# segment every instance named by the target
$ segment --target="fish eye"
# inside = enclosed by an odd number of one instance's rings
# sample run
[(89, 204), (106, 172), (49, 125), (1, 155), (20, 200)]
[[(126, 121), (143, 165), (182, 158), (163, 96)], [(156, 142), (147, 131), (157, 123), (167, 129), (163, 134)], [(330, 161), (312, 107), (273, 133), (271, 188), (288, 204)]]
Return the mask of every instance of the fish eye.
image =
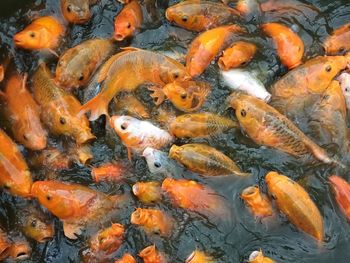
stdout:
[(155, 162), (154, 165), (156, 168), (160, 168), (161, 167), (161, 163), (157, 162)]
[(30, 224), (32, 228), (33, 227), (36, 227), (37, 223), (38, 222), (34, 219), (33, 219)]
[(348, 88), (345, 88), (345, 91), (348, 92)]
[(242, 117), (245, 117), (246, 116), (246, 112), (243, 108), (240, 113)]
[(329, 65), (324, 69), (328, 72), (330, 72), (332, 69), (333, 68)]
[(5, 184), (4, 187), (4, 188), (8, 190), (11, 189), (10, 185), (9, 184)]
[(242, 66), (246, 65), (246, 61), (245, 61), (240, 64)]
[(26, 141), (28, 141), (28, 137), (25, 133), (23, 136), (23, 139)]
[(277, 200), (277, 198), (275, 194), (272, 194), (271, 197), (273, 200)]
[(122, 123), (124, 124), (121, 124), (120, 128), (123, 130), (126, 130), (128, 126), (126, 123)]
[(180, 96), (182, 100), (183, 98), (183, 100), (187, 98), (187, 93), (182, 93)]
[(51, 200), (51, 196), (49, 195), (47, 195), (46, 198), (49, 202)]
[(129, 23), (127, 23), (127, 28), (131, 28), (131, 24)]
[(325, 100), (329, 99), (330, 96), (328, 95), (324, 95), (323, 98)]
[(177, 72), (173, 74), (174, 79), (177, 79), (179, 77), (179, 73)]
[(80, 81), (84, 80), (84, 76), (82, 72), (79, 78), (79, 82)]
[(60, 123), (63, 125), (67, 124), (66, 123), (66, 119), (64, 117), (60, 117)]
[(30, 32), (29, 36), (32, 38), (35, 38), (36, 35), (35, 32)]
[(72, 9), (71, 5), (68, 5), (66, 9), (67, 9), (68, 12), (71, 12), (72, 10)]
[(184, 15), (183, 17), (182, 15), (182, 20), (183, 22), (187, 22), (188, 20), (188, 16)]
[(343, 46), (339, 48), (339, 52), (341, 52), (341, 53), (345, 51), (345, 46), (344, 48)]

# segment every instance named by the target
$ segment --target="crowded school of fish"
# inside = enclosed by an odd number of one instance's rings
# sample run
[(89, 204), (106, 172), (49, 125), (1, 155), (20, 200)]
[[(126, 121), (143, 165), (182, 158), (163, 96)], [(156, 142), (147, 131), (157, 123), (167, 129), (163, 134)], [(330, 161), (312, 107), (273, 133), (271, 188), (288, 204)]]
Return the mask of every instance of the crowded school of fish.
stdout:
[[(95, 38), (87, 40), (60, 53), (58, 49), (67, 32), (66, 27), (88, 23), (92, 16), (90, 6), (102, 4), (99, 0), (61, 0), (62, 21), (53, 16), (38, 17), (13, 36), (15, 48), (41, 52), (57, 59), (54, 71), (42, 60), (33, 74), (17, 71), (10, 58), (2, 63), (0, 70), (2, 88), (0, 92), (1, 107), (6, 123), (1, 123), (0, 138), (0, 184), (5, 192), (29, 201), (21, 210), (20, 223), (21, 239), (0, 229), (0, 260), (10, 259), (17, 260), (30, 258), (31, 249), (26, 238), (40, 242), (47, 242), (56, 236), (51, 217), (43, 208), (61, 221), (64, 234), (67, 239), (75, 240), (88, 233), (87, 248), (81, 254), (81, 262), (150, 263), (178, 262), (152, 244), (140, 251), (130, 251), (119, 257), (118, 250), (124, 241), (128, 225), (118, 223), (116, 215), (135, 200), (140, 203), (128, 217), (130, 224), (138, 227), (149, 236), (156, 235), (170, 240), (180, 222), (155, 205), (169, 199), (174, 209), (181, 209), (196, 217), (203, 217), (218, 225), (240, 215), (229, 213), (230, 202), (211, 187), (183, 176), (185, 170), (204, 177), (234, 177), (244, 180), (255, 175), (249, 171), (242, 170), (239, 163), (211, 145), (192, 141), (197, 138), (216, 138), (221, 134), (239, 130), (257, 145), (293, 156), (302, 164), (323, 164), (341, 171), (349, 167), (347, 111), (350, 107), (350, 39), (350, 22), (334, 30), (324, 41), (324, 54), (306, 59), (303, 39), (288, 25), (277, 22), (262, 23), (259, 27), (262, 34), (271, 39), (271, 47), (286, 71), (272, 86), (266, 88), (256, 75), (244, 69), (254, 58), (260, 49), (255, 43), (246, 40), (250, 33), (244, 25), (252, 17), (296, 5), (297, 1), (270, 0), (259, 3), (253, 0), (225, 1), (182, 1), (168, 7), (164, 15), (169, 23), (197, 33), (185, 54), (170, 54), (121, 45), (125, 39), (132, 38), (142, 30), (143, 20), (142, 3), (135, 0), (118, 1), (124, 6), (114, 19), (114, 31), (110, 39)], [(325, 240), (324, 220), (315, 200), (302, 185), (291, 179), (281, 171), (270, 171), (265, 175), (264, 188), (254, 185), (239, 190), (241, 198), (258, 225), (273, 221), (278, 222), (278, 215), (285, 215), (289, 223), (321, 248)], [(112, 195), (94, 190), (86, 185), (64, 182), (58, 177), (48, 175), (46, 180), (34, 180), (31, 167), (42, 167), (53, 172), (68, 169), (72, 162), (89, 167), (94, 158), (90, 146), (98, 136), (89, 127), (100, 118), (105, 118), (105, 129), (115, 132), (127, 150), (128, 158), (123, 164), (117, 159), (113, 162), (91, 167), (91, 176), (96, 184), (120, 182), (126, 170), (138, 169), (134, 164), (135, 159), (144, 158), (153, 177), (131, 185), (132, 193)], [(219, 69), (221, 80), (234, 91), (225, 99), (228, 114), (200, 111), (214, 87), (200, 75), (214, 62)], [(333, 174), (326, 179), (340, 212), (350, 221), (350, 184), (341, 175)], [(185, 263), (207, 263), (217, 262), (214, 256), (204, 250), (194, 249)], [(247, 256), (248, 262), (257, 263), (278, 262), (258, 248)], [(65, 152), (48, 144), (50, 136), (69, 138), (69, 145)], [(152, 116), (148, 107), (135, 95), (135, 91), (142, 88), (150, 99), (157, 114)], [(73, 94), (81, 89), (86, 89), (88, 95), (81, 101)], [(18, 145), (22, 145), (34, 155), (26, 160)], [(335, 145), (336, 153), (327, 150), (326, 145)], [(162, 108), (166, 100), (171, 107)]]

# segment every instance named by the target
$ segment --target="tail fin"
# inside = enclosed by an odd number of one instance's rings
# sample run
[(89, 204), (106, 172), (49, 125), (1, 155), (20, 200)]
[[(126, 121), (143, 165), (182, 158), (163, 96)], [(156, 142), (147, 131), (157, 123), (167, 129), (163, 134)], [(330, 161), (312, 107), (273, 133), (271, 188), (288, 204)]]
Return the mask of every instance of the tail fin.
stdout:
[(101, 93), (98, 95), (90, 100), (81, 107), (78, 116), (82, 116), (83, 114), (90, 113), (89, 119), (90, 121), (94, 121), (98, 119), (101, 115), (105, 115), (108, 116), (108, 107), (109, 101), (106, 101), (103, 96), (102, 98)]

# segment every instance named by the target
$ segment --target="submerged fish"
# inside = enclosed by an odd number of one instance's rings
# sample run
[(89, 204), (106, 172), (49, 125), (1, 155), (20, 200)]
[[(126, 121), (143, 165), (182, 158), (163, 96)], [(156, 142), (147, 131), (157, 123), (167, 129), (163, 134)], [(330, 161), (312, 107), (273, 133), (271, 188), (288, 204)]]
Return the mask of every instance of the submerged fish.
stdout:
[(61, 0), (61, 10), (63, 14), (63, 15), (68, 22), (75, 24), (83, 24), (89, 21), (92, 15), (90, 10), (90, 6), (95, 4), (100, 0)]
[(203, 252), (199, 250), (194, 250), (186, 260), (185, 263), (215, 263), (216, 261), (211, 257), (207, 255)]
[(204, 72), (214, 58), (223, 50), (228, 47), (231, 41), (236, 34), (244, 32), (244, 29), (237, 25), (228, 25), (219, 27), (206, 31), (202, 33), (193, 40), (189, 48), (186, 58), (186, 67), (190, 75), (193, 77), (197, 76)]
[[(111, 57), (101, 68), (96, 74), (94, 84), (102, 83), (102, 91), (95, 97), (82, 106), (80, 113), (81, 114), (90, 112), (90, 120), (95, 120), (101, 115), (108, 115), (108, 107), (109, 103), (119, 92), (124, 91), (130, 92), (136, 89), (142, 84), (150, 84), (163, 87), (163, 86), (176, 80), (180, 81), (189, 79), (190, 78), (184, 66), (178, 62), (161, 54), (155, 52), (132, 48), (127, 48), (127, 49)], [(133, 78), (129, 78), (132, 74)]]
[(157, 87), (153, 86), (148, 89), (154, 92), (150, 95), (154, 100), (156, 105), (161, 104), (166, 98), (178, 109), (185, 112), (192, 112), (197, 110), (201, 108), (205, 101), (208, 95), (211, 90), (211, 86), (207, 83), (202, 81), (175, 81), (166, 85), (162, 88)]
[(350, 23), (348, 23), (333, 31), (331, 35), (324, 41), (324, 47), (327, 55), (340, 55), (350, 50)]
[(329, 164), (338, 162), (329, 157), (324, 149), (320, 147), (295, 126), (290, 120), (275, 109), (261, 100), (249, 95), (241, 93), (233, 93), (230, 98), (230, 103), (242, 128), (253, 141), (259, 145), (264, 145), (287, 153), (297, 158), (312, 154), (316, 159)]
[(24, 197), (31, 197), (32, 177), (28, 167), (25, 160), (17, 146), (6, 134), (3, 130), (0, 129), (0, 187), (2, 187), (6, 190), (13, 195)]
[(169, 158), (167, 153), (161, 151), (150, 147), (147, 147), (143, 152), (143, 156), (146, 160), (148, 167), (149, 171), (154, 174), (159, 174), (168, 176), (169, 175), (179, 174), (182, 173), (183, 169), (181, 166), (179, 166), (177, 162)]
[(174, 206), (177, 206), (197, 213), (209, 218), (209, 220), (213, 219), (228, 220), (230, 216), (229, 213), (229, 208), (224, 198), (219, 195), (211, 189), (195, 181), (182, 179), (178, 180), (170, 178), (166, 178), (162, 184), (162, 188), (167, 194), (170, 198)]
[(67, 89), (76, 88), (86, 85), (89, 81), (92, 75), (95, 71), (111, 54), (114, 49), (114, 45), (112, 41), (108, 39), (92, 39), (83, 42), (67, 50), (61, 55), (57, 64), (56, 71), (56, 80), (59, 82), (60, 86)]
[(60, 40), (64, 33), (64, 28), (61, 24), (56, 18), (49, 16), (45, 16), (35, 20), (22, 31), (14, 35), (13, 40), (16, 46), (22, 48), (32, 50), (39, 50), (46, 49), (53, 50), (57, 48)]
[(51, 170), (60, 170), (67, 169), (71, 166), (72, 162), (71, 156), (61, 151), (60, 149), (56, 148), (50, 147), (30, 157), (30, 165), (31, 165), (37, 168), (43, 168)]
[(143, 249), (139, 254), (139, 255), (142, 259), (144, 263), (166, 263), (168, 262), (165, 256), (162, 252), (159, 252), (154, 244)]
[(138, 119), (128, 116), (113, 116), (110, 120), (110, 125), (115, 131), (121, 139), (124, 144), (128, 148), (129, 160), (131, 157), (131, 151), (135, 151), (136, 153), (141, 154), (147, 147), (151, 147), (157, 149), (163, 148), (172, 142), (174, 138), (166, 131), (154, 126), (151, 122), (138, 120)]
[(333, 192), (335, 196), (335, 199), (341, 211), (346, 217), (350, 222), (350, 185), (347, 181), (340, 177), (335, 175), (333, 175), (329, 177), (329, 181), (331, 185)]
[(274, 172), (270, 172), (266, 175), (265, 179), (269, 192), (275, 201), (277, 208), (288, 217), (288, 218), (296, 227), (320, 241), (324, 240), (324, 230), (323, 219), (317, 207), (304, 188), (294, 181), (283, 175)]
[(251, 95), (261, 99), (267, 102), (269, 102), (271, 98), (271, 94), (267, 91), (263, 83), (256, 77), (254, 73), (246, 70), (238, 69), (234, 69), (227, 71), (220, 71), (221, 78), (224, 84), (225, 85), (234, 90), (238, 90), (246, 92)]
[(304, 44), (301, 38), (294, 32), (288, 27), (282, 24), (276, 23), (268, 23), (261, 26), (262, 31), (268, 36), (272, 38), (275, 44), (277, 49), (277, 53), (283, 65), (290, 69), (294, 68), (298, 66), (302, 63), (302, 59), (304, 54)]
[(223, 55), (219, 58), (218, 63), (218, 64), (221, 69), (226, 71), (233, 68), (242, 67), (246, 66), (251, 60), (254, 56), (257, 50), (257, 49), (256, 45), (251, 43), (242, 41), (238, 41), (225, 50), (223, 51)]
[(238, 123), (228, 118), (223, 117), (209, 112), (199, 113), (181, 115), (177, 117), (170, 124), (169, 129), (170, 133), (179, 138), (198, 138), (210, 136), (218, 134), (230, 129), (238, 127)]
[(147, 209), (137, 208), (131, 215), (131, 223), (137, 225), (141, 226), (146, 232), (151, 233), (158, 234), (164, 237), (170, 237), (172, 233), (174, 221), (173, 218), (168, 215), (164, 212), (160, 210), (156, 209)]
[(76, 239), (77, 235), (81, 234), (81, 229), (90, 224), (93, 224), (106, 217), (114, 209), (118, 208), (127, 199), (123, 196), (108, 196), (84, 186), (77, 184), (58, 182), (60, 181), (37, 181), (33, 184), (31, 193), (33, 197), (37, 198), (41, 205), (45, 207), (53, 214), (63, 221), (63, 228), (65, 236), (71, 239)]
[(10, 77), (6, 84), (4, 93), (0, 93), (6, 104), (5, 114), (10, 123), (13, 135), (17, 141), (29, 149), (34, 150), (41, 150), (46, 147), (47, 139), (47, 134), (42, 125), (40, 119), (40, 109), (32, 96), (26, 87), (27, 76), (22, 76), (16, 73)]
[(272, 216), (273, 212), (272, 205), (267, 196), (260, 192), (260, 190), (258, 186), (251, 186), (244, 189), (241, 194), (241, 197), (249, 208), (254, 216), (259, 217), (265, 217)]
[(234, 19), (238, 19), (240, 13), (224, 4), (207, 1), (184, 1), (167, 8), (165, 14), (168, 21), (173, 22), (182, 27), (186, 29), (196, 31), (198, 32), (214, 28), (221, 25), (226, 24)]
[(119, 114), (120, 112), (125, 113), (134, 117), (142, 119), (146, 119), (150, 118), (150, 114), (148, 109), (144, 106), (144, 104), (137, 99), (134, 94), (124, 94), (126, 95), (122, 96), (115, 100), (116, 107), (115, 107)]
[(133, 36), (136, 31), (141, 27), (143, 21), (143, 17), (141, 7), (137, 0), (134, 0), (124, 6), (120, 13), (116, 16), (114, 24), (114, 39), (118, 41), (122, 41), (126, 38)]
[(92, 178), (95, 182), (108, 181), (112, 182), (115, 181), (119, 181), (123, 176), (126, 169), (124, 166), (116, 163), (106, 163), (98, 167), (93, 167), (91, 173)]
[(262, 251), (261, 250), (259, 251), (253, 251), (250, 255), (248, 261), (250, 263), (275, 263), (277, 262), (263, 255)]
[(88, 120), (85, 116), (77, 116), (78, 113), (81, 106), (80, 102), (71, 94), (57, 86), (54, 82), (48, 69), (45, 64), (40, 64), (33, 77), (33, 89), (34, 97), (41, 107), (41, 119), (48, 127), (51, 132), (57, 135), (63, 135), (74, 138), (79, 145), (84, 144), (96, 138), (91, 132)]
[(138, 182), (133, 185), (132, 190), (134, 195), (142, 202), (147, 204), (159, 202), (162, 198), (161, 187), (160, 183), (155, 181), (152, 181), (148, 182)]
[(176, 160), (185, 166), (185, 167), (193, 172), (198, 173), (205, 176), (217, 176), (234, 174), (240, 176), (247, 176), (251, 174), (245, 173), (241, 171), (234, 161), (224, 154), (214, 148), (204, 144), (194, 144), (186, 144), (181, 146), (173, 145), (172, 146), (169, 151), (169, 157)]
[(118, 260), (117, 260), (113, 263), (137, 263), (134, 257), (131, 255), (127, 253), (123, 255), (123, 257)]

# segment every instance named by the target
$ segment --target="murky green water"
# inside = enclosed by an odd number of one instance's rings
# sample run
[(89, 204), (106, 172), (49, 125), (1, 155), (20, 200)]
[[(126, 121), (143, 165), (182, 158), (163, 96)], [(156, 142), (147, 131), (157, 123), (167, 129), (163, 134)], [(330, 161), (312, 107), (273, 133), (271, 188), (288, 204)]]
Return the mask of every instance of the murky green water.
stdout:
[[(167, 201), (157, 206), (171, 213), (178, 222), (177, 229), (169, 240), (158, 237), (149, 237), (141, 230), (131, 225), (129, 219), (134, 207), (130, 207), (122, 214), (120, 222), (126, 226), (126, 239), (115, 258), (127, 251), (135, 255), (146, 246), (155, 243), (159, 250), (165, 251), (172, 262), (183, 262), (192, 251), (197, 248), (205, 251), (221, 262), (244, 262), (253, 250), (261, 249), (278, 262), (326, 262), (346, 263), (350, 261), (350, 226), (339, 212), (326, 181), (327, 177), (336, 171), (325, 166), (313, 165), (301, 165), (297, 160), (279, 152), (256, 146), (253, 142), (241, 134), (238, 129), (216, 137), (208, 139), (192, 140), (196, 142), (205, 142), (221, 150), (235, 160), (244, 171), (249, 171), (254, 175), (249, 179), (238, 179), (234, 177), (218, 178), (204, 178), (186, 172), (186, 178), (195, 179), (213, 188), (226, 198), (231, 205), (233, 214), (232, 222), (216, 225), (199, 216), (195, 216), (179, 209), (174, 209)], [(263, 223), (256, 221), (245, 207), (239, 196), (243, 188), (252, 184), (258, 184), (266, 191), (263, 178), (269, 170), (275, 170), (302, 182), (316, 203), (324, 217), (326, 242), (323, 247), (318, 247), (313, 240), (294, 228), (282, 215), (273, 223)], [(279, 64), (272, 47), (272, 43), (258, 32), (257, 26), (260, 21), (279, 21), (295, 26), (305, 43), (306, 59), (323, 53), (320, 43), (332, 29), (350, 21), (350, 1), (310, 0), (308, 2), (321, 9), (321, 14), (309, 9), (304, 12), (287, 12), (282, 17), (272, 14), (246, 25), (250, 33), (249, 39), (259, 45), (259, 55), (249, 67), (253, 69), (259, 69), (267, 86), (282, 75), (285, 71)], [(39, 59), (46, 59), (37, 53), (13, 49), (12, 36), (37, 16), (50, 14), (60, 17), (59, 0), (53, 0), (1, 0), (0, 5), (0, 23), (1, 57), (12, 56), (19, 70), (31, 73), (36, 69)], [(156, 9), (151, 0), (145, 0), (144, 9), (146, 21), (141, 32), (129, 42), (122, 42), (121, 46), (129, 45), (154, 50), (166, 50), (173, 49), (183, 53), (195, 34), (169, 24), (163, 18), (164, 8), (176, 1), (156, 1)], [(92, 8), (94, 14), (90, 23), (82, 26), (70, 26), (60, 52), (71, 46), (93, 37), (110, 37), (113, 30), (113, 19), (122, 7), (116, 0), (103, 0)], [(80, 253), (85, 247), (85, 238), (72, 241), (64, 238), (61, 222), (55, 220), (57, 234), (53, 240), (45, 244), (31, 243), (33, 251), (31, 262), (80, 262)], [(89, 168), (76, 166), (59, 174), (60, 180), (80, 183), (110, 194), (130, 192), (132, 183), (142, 180), (151, 180), (152, 176), (148, 171), (144, 160), (140, 157), (133, 160), (131, 172), (121, 184), (94, 184), (91, 178)], [(128, 163), (125, 148), (114, 133), (105, 130), (103, 121), (98, 121), (91, 126), (99, 139), (93, 143), (94, 159), (93, 164), (98, 164), (115, 159), (119, 162)], [(225, 111), (224, 100), (231, 91), (221, 85), (218, 78), (217, 67), (211, 65), (202, 78), (213, 84), (213, 91), (202, 111), (231, 114)], [(16, 216), (21, 213), (16, 209), (22, 201), (5, 193), (0, 194), (0, 223), (8, 231), (16, 232)], [(146, 90), (141, 88), (136, 93), (155, 113), (157, 109), (153, 106)], [(44, 179), (46, 174), (43, 170), (33, 170), (35, 179)], [(60, 145), (63, 138), (53, 138), (50, 145)], [(135, 200), (135, 207), (144, 206)], [(343, 170), (341, 175), (349, 179)], [(56, 62), (51, 57), (52, 67)], [(28, 157), (32, 154), (23, 150)], [(78, 97), (84, 97), (82, 91)], [(187, 142), (178, 140), (179, 144)]]

